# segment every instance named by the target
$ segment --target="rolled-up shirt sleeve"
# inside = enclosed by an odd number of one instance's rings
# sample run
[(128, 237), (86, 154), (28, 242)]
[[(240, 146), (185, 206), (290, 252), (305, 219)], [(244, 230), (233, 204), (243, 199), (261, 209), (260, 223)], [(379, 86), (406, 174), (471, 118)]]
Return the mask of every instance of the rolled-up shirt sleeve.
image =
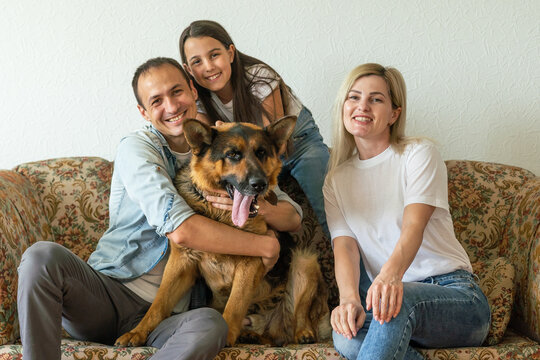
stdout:
[(276, 185), (273, 190), (277, 197), (278, 201), (286, 201), (290, 203), (295, 209), (298, 213), (300, 216), (302, 220), (303, 217), (303, 213), (302, 209), (299, 204), (298, 204), (293, 200), (289, 197), (289, 195), (284, 192)]
[(174, 230), (195, 213), (178, 193), (173, 184), (171, 176), (167, 170), (166, 160), (162, 154), (153, 144), (135, 136), (128, 136), (122, 140), (118, 148), (115, 164), (115, 170), (125, 187), (126, 194), (132, 202), (140, 207), (150, 226), (154, 227), (159, 235), (165, 235)]

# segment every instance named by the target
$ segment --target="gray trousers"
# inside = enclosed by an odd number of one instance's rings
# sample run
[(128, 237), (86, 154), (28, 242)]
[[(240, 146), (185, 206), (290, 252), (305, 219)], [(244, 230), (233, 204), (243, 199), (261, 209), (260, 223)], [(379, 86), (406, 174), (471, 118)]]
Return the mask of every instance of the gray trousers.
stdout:
[[(61, 356), (60, 344), (62, 325), (73, 338), (112, 345), (118, 337), (135, 327), (145, 314), (150, 305), (128, 289), (120, 282), (96, 271), (65, 247), (51, 242), (38, 242), (27, 249), (23, 255), (18, 271), (19, 276), (17, 302), (24, 360), (59, 360)], [(218, 312), (209, 308), (200, 308), (169, 317), (161, 323), (148, 337), (146, 345), (159, 348), (152, 358), (153, 360), (190, 359), (213, 359), (226, 344), (227, 324)]]

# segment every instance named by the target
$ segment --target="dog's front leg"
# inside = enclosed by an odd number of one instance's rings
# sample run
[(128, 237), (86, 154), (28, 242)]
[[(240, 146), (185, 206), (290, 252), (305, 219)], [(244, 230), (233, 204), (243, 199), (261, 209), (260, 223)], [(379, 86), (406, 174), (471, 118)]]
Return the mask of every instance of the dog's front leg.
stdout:
[(253, 299), (258, 286), (264, 275), (264, 267), (260, 258), (256, 257), (247, 257), (241, 260), (236, 267), (230, 295), (224, 310), (223, 316), (228, 325), (227, 345), (231, 346), (234, 345), (242, 329), (242, 322), (246, 315), (249, 307)]
[(156, 296), (151, 306), (139, 324), (130, 332), (126, 333), (116, 340), (115, 345), (120, 346), (139, 346), (145, 344), (148, 334), (154, 330), (160, 322), (169, 316), (176, 304), (181, 298), (193, 285), (197, 276), (197, 264), (193, 259), (189, 257), (185, 249), (171, 246), (171, 252), (165, 268), (162, 280)]

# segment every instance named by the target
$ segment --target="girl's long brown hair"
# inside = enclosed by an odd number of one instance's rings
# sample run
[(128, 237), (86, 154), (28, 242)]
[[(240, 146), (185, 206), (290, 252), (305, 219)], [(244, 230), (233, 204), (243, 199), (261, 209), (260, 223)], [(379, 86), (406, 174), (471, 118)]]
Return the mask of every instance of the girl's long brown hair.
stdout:
[[(287, 101), (290, 90), (283, 81), (277, 72), (268, 65), (262, 61), (238, 51), (235, 46), (234, 60), (231, 64), (231, 75), (230, 82), (233, 89), (234, 118), (234, 122), (249, 122), (262, 126), (262, 115), (266, 116), (270, 121), (276, 120), (274, 115), (264, 109), (260, 100), (254, 96), (251, 90), (254, 87), (262, 84), (270, 87), (271, 81), (278, 79), (284, 110), (287, 109)], [(207, 36), (215, 39), (222, 43), (225, 49), (229, 49), (230, 45), (234, 45), (233, 41), (225, 29), (217, 22), (206, 20), (199, 20), (191, 23), (182, 33), (179, 40), (179, 47), (182, 63), (188, 64), (184, 48), (185, 43), (187, 39)], [(201, 86), (193, 79), (200, 99), (209, 118), (213, 123), (217, 120), (221, 120), (211, 100), (211, 91)], [(273, 77), (265, 77), (256, 73), (252, 76), (248, 75), (246, 69), (254, 65), (260, 65), (269, 70)]]

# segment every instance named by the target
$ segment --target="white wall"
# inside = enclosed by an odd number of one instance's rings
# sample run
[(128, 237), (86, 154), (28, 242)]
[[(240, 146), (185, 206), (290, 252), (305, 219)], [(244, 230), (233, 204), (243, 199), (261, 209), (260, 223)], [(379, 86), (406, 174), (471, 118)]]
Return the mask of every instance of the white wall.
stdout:
[(179, 58), (177, 43), (180, 31), (193, 20), (205, 18), (218, 21), (229, 31), (239, 50), (272, 64), (312, 111), (326, 141), (330, 144), (330, 116), (332, 103), (340, 83), (353, 66), (366, 62), (376, 62), (400, 68), (408, 84), (409, 95), (408, 134), (428, 136), (438, 141), (444, 158), (493, 161), (524, 167), (540, 175), (540, 0), (445, 1), (409, 0), (400, 1), (244, 0), (240, 1), (136, 0), (58, 0), (54, 1), (0, 0), (0, 168), (10, 168), (19, 163), (55, 157), (80, 155), (99, 156), (112, 160), (120, 137), (144, 123), (136, 109), (129, 82), (135, 68), (150, 57), (167, 56)]

